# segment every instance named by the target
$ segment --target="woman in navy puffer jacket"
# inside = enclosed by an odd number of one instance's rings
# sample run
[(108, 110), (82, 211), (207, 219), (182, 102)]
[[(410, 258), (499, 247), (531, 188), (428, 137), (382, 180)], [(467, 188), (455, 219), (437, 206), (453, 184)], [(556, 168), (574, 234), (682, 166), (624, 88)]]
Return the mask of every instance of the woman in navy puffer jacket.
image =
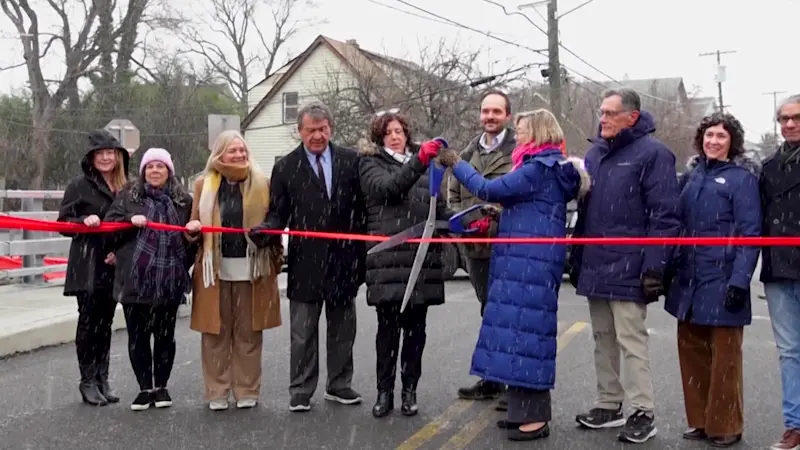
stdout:
[[(550, 390), (554, 388), (555, 378), (558, 294), (564, 269), (566, 248), (564, 244), (492, 244), (488, 299), (478, 340), (473, 356), (471, 373), (487, 380), (509, 385), (507, 420), (499, 421), (497, 426), (508, 429), (509, 440), (530, 440), (548, 436), (551, 417)], [(565, 159), (560, 147), (564, 139), (562, 130), (554, 116), (546, 109), (521, 114), (516, 119), (516, 135), (518, 146), (512, 153), (514, 168), (509, 174), (491, 181), (485, 179), (452, 150), (444, 150), (438, 155), (441, 163), (452, 168), (454, 177), (475, 196), (488, 202), (501, 204), (498, 228), (498, 238), (543, 237), (564, 237), (566, 233), (566, 204), (589, 188), (589, 178), (578, 162)]]
[[(685, 407), (689, 429), (683, 434), (686, 439), (706, 439), (719, 448), (729, 446), (740, 441), (743, 425), (742, 382), (742, 352), (743, 326), (751, 324), (750, 283), (759, 255), (759, 247), (725, 246), (680, 246), (671, 263), (671, 279), (664, 308), (678, 319), (678, 351), (683, 384)], [(761, 214), (759, 184), (760, 164), (744, 155), (744, 128), (732, 115), (716, 113), (703, 119), (697, 130), (694, 143), (699, 155), (690, 159), (687, 172), (681, 177), (680, 209), (683, 235), (689, 237), (760, 236)]]

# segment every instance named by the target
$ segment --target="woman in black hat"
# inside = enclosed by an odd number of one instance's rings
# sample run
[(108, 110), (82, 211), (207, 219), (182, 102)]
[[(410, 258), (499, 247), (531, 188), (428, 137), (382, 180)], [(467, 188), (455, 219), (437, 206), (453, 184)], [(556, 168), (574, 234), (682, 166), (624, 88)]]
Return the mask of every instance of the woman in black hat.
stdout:
[[(62, 233), (72, 239), (65, 282), (64, 295), (77, 297), (79, 314), (75, 341), (81, 378), (79, 389), (84, 402), (98, 407), (118, 402), (119, 398), (113, 393), (108, 383), (110, 348), (112, 324), (116, 309), (116, 303), (112, 296), (115, 258), (111, 250), (110, 235), (102, 233)], [(129, 160), (129, 154), (111, 134), (104, 130), (95, 130), (88, 135), (88, 150), (81, 162), (81, 173), (70, 181), (65, 190), (57, 221), (83, 224), (89, 227), (97, 227), (110, 207), (116, 195), (126, 182)]]

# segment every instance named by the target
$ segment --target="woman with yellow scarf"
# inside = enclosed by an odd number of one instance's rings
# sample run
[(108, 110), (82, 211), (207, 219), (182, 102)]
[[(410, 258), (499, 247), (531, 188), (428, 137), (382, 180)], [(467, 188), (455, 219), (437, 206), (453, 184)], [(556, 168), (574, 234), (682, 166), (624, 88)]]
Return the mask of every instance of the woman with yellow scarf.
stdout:
[[(194, 264), (191, 328), (202, 333), (201, 355), (205, 388), (205, 398), (209, 403), (209, 408), (216, 411), (228, 409), (231, 392), (239, 409), (256, 407), (260, 393), (262, 370), (261, 366), (263, 330), (280, 326), (280, 298), (277, 281), (281, 266), (282, 249), (257, 249), (245, 233), (202, 233), (202, 244)], [(188, 233), (197, 233), (201, 226), (218, 226), (248, 229), (264, 221), (269, 205), (269, 180), (250, 157), (249, 148), (239, 132), (231, 130), (221, 133), (217, 138), (203, 175), (194, 182), (192, 220), (187, 226)]]

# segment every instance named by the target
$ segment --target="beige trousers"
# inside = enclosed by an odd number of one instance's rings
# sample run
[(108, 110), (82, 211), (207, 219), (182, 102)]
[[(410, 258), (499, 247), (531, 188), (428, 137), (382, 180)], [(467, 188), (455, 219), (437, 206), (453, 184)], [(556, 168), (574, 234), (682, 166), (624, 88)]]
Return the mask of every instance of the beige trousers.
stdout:
[(219, 334), (202, 333), (201, 354), (206, 400), (227, 399), (232, 390), (235, 399), (258, 398), (260, 393), (262, 370), (262, 345), (263, 335), (262, 331), (253, 331), (252, 284), (246, 281), (239, 282), (218, 281), (220, 285), (220, 313), (221, 325)]
[(650, 371), (648, 344), (649, 335), (646, 326), (647, 304), (629, 301), (589, 299), (590, 314), (595, 344), (594, 358), (597, 381), (597, 402), (596, 407), (606, 409), (616, 409), (623, 403), (626, 393), (633, 408), (649, 412), (654, 410), (654, 396)]

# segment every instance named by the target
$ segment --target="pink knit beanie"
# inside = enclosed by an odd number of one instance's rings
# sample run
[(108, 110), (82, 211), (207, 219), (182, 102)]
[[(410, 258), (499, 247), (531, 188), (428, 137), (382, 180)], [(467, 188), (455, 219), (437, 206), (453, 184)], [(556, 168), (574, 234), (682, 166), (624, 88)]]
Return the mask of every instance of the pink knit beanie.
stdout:
[(162, 148), (151, 148), (146, 151), (141, 160), (139, 173), (142, 174), (147, 164), (156, 161), (161, 162), (169, 168), (171, 174), (174, 175), (175, 171), (173, 162), (170, 153), (166, 150)]

